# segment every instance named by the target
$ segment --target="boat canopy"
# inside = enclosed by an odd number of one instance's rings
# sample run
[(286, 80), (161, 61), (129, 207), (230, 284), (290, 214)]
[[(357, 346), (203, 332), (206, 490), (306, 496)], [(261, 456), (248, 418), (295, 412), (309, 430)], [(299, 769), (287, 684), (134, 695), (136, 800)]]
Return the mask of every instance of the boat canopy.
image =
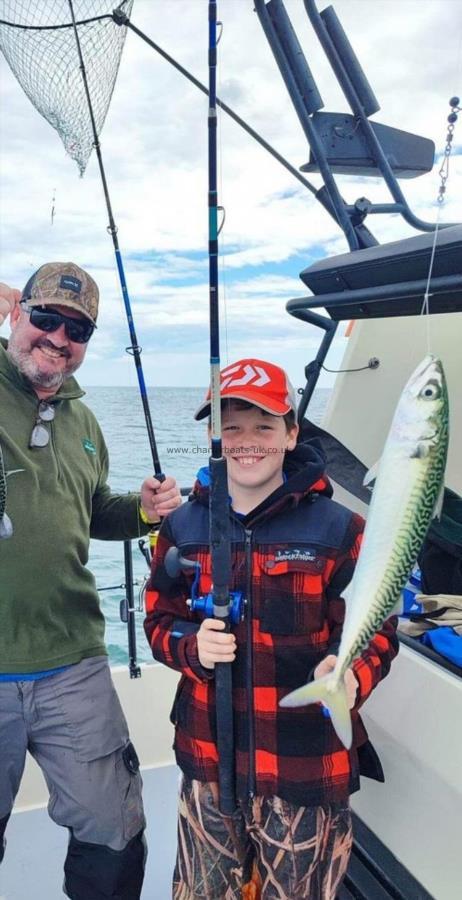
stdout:
[[(426, 292), (435, 235), (422, 234), (417, 236), (340, 255), (318, 261), (301, 272), (300, 278), (315, 295), (291, 300), (287, 304), (288, 313), (306, 321), (312, 321), (306, 314), (307, 310), (323, 306), (333, 320), (358, 319), (420, 315)], [(438, 230), (431, 278), (428, 288), (430, 313), (462, 312), (462, 224)]]

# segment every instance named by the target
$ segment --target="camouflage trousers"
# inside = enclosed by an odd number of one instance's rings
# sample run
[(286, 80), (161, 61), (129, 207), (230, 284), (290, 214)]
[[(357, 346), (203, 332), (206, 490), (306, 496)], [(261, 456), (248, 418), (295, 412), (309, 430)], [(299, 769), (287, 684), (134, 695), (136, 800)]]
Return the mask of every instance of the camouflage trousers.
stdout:
[(184, 778), (180, 789), (178, 824), (178, 850), (173, 882), (172, 900), (333, 900), (347, 868), (352, 844), (351, 814), (348, 803), (316, 807), (297, 807), (277, 797), (256, 797), (252, 804), (241, 804), (233, 817), (223, 817), (218, 810), (218, 789), (216, 784), (201, 783)]

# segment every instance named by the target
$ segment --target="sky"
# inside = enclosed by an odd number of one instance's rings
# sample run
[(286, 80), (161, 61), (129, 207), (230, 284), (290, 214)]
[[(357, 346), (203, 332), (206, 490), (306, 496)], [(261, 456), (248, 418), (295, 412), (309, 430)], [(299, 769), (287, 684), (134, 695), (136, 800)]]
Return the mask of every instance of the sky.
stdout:
[[(136, 35), (128, 31), (116, 84), (100, 140), (146, 380), (149, 385), (206, 385), (209, 375), (207, 220), (207, 99)], [(307, 294), (298, 274), (317, 259), (348, 251), (344, 236), (310, 193), (222, 112), (219, 116), (219, 202), (227, 210), (220, 241), (221, 356), (223, 365), (245, 355), (269, 359), (285, 367), (296, 385), (303, 385), (303, 367), (315, 356), (321, 337), (318, 330), (290, 317), (285, 310), (287, 300)], [(93, 152), (83, 179), (50, 124), (36, 111), (0, 53), (0, 279), (20, 289), (38, 266), (50, 260), (73, 260), (91, 272), (101, 289), (101, 310), (96, 331), (78, 378), (85, 385), (136, 385), (133, 359), (126, 352), (128, 333), (96, 157)], [(445, 142), (449, 97), (462, 94), (462, 0), (336, 0), (333, 4), (382, 107), (372, 120), (434, 139), (438, 159), (431, 174), (399, 182), (415, 214), (428, 221), (436, 221), (440, 158)], [(224, 30), (218, 49), (218, 95), (297, 168), (308, 160), (308, 145), (250, 0), (221, 0), (217, 6)], [(207, 80), (207, 0), (135, 0), (131, 21), (206, 84)], [(307, 18), (302, 0), (286, 0), (286, 6), (328, 111), (347, 112), (348, 107)], [(462, 221), (462, 119), (459, 115), (442, 222)], [(391, 201), (381, 179), (338, 178), (342, 195), (351, 202), (364, 195), (375, 201)], [(397, 215), (370, 217), (367, 223), (381, 243), (406, 237), (416, 233)], [(325, 362), (329, 368), (339, 368), (346, 343), (342, 325)], [(11, 8), (27, 9), (26, 0), (0, 0), (0, 18), (11, 18)], [(68, 7), (62, 0), (40, 0), (49, 24), (56, 8)], [(77, 18), (97, 0), (73, 0)], [(319, 385), (330, 386), (333, 377), (323, 372)], [(100, 0), (102, 13), (112, 9), (111, 0)], [(309, 175), (316, 188), (322, 184), (319, 175)]]

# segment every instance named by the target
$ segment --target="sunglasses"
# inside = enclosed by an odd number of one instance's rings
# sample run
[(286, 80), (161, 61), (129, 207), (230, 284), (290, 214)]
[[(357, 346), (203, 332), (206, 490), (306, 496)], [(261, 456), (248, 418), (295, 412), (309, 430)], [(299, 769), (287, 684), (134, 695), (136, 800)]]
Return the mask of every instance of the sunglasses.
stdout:
[(43, 307), (30, 306), (25, 302), (21, 302), (21, 306), (30, 316), (31, 325), (44, 332), (49, 333), (56, 331), (62, 325), (64, 325), (66, 335), (69, 340), (78, 343), (87, 343), (91, 337), (96, 327), (89, 319), (77, 319), (63, 314), (57, 311)]
[(29, 443), (29, 448), (41, 448), (48, 445), (50, 438), (50, 432), (44, 423), (49, 423), (55, 418), (55, 407), (45, 401), (40, 401), (38, 409), (36, 422), (32, 431)]

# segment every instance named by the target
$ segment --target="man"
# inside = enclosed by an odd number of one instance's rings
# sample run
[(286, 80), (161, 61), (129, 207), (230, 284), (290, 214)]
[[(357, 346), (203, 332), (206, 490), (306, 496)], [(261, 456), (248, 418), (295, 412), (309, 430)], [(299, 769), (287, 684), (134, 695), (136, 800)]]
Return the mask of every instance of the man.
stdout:
[(50, 792), (49, 813), (55, 822), (69, 829), (70, 837), (65, 866), (65, 891), (72, 900), (139, 900), (145, 861), (144, 820), (138, 759), (111, 679), (104, 642), (104, 624), (93, 577), (86, 567), (90, 537), (117, 540), (137, 537), (182, 502), (172, 477), (161, 483), (149, 476), (142, 484), (140, 494), (114, 495), (107, 484), (108, 452), (95, 417), (81, 401), (83, 392), (72, 375), (83, 361), (96, 324), (99, 294), (95, 281), (76, 264), (46, 263), (30, 278), (22, 294), (0, 283), (0, 325), (9, 313), (12, 331), (9, 343), (0, 338), (0, 444), (8, 483), (7, 512), (14, 532), (0, 543), (0, 860), (4, 851), (4, 832), (22, 776), (27, 749), (31, 752), (43, 771)]

